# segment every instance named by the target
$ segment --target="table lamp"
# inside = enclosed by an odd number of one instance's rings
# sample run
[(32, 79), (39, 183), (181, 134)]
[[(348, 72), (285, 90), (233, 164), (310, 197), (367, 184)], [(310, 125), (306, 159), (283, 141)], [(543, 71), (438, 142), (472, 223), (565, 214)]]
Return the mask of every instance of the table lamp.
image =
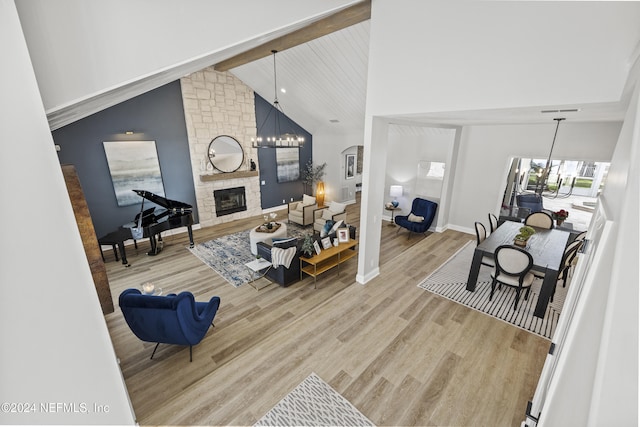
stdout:
[(400, 185), (391, 185), (390, 188), (390, 193), (389, 193), (391, 197), (394, 197), (394, 200), (390, 203), (392, 203), (393, 207), (397, 207), (399, 203), (397, 200), (397, 197), (401, 197), (403, 192), (403, 187)]

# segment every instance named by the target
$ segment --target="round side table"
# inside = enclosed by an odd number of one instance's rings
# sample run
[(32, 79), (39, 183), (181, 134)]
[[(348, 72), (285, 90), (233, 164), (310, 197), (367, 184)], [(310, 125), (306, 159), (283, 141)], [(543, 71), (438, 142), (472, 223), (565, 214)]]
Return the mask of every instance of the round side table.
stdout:
[(391, 206), (391, 207), (385, 205), (385, 210), (391, 211), (391, 222), (387, 225), (392, 226), (394, 226), (395, 228), (396, 225), (394, 221), (394, 212), (401, 209), (399, 207), (395, 207)]

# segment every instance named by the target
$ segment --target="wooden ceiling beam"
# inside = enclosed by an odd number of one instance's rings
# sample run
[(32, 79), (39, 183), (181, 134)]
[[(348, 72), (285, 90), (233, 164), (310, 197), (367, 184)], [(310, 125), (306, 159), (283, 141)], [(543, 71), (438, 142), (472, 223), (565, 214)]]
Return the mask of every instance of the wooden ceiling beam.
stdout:
[(305, 27), (280, 37), (220, 62), (214, 65), (214, 69), (218, 71), (227, 71), (231, 69), (245, 64), (272, 55), (272, 50), (281, 51), (303, 44), (315, 39), (356, 24), (371, 18), (371, 0), (366, 0), (361, 2), (312, 23)]

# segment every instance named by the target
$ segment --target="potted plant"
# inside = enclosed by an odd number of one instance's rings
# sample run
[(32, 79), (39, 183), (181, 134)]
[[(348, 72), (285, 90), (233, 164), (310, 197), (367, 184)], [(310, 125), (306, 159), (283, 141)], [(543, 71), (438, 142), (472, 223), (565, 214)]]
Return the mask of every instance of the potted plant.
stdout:
[(314, 186), (317, 182), (321, 181), (326, 173), (325, 169), (327, 165), (326, 162), (320, 165), (314, 166), (312, 160), (309, 160), (306, 165), (302, 173), (303, 182), (306, 188), (306, 191), (311, 195)]
[(569, 212), (563, 209), (560, 209), (560, 210), (553, 213), (552, 216), (554, 220), (555, 218), (557, 225), (557, 226), (561, 226), (562, 224), (569, 215)]
[(519, 234), (517, 234), (514, 238), (514, 243), (515, 245), (525, 247), (529, 238), (536, 232), (534, 228), (530, 226), (524, 226), (519, 229)]
[(314, 239), (313, 241), (312, 235), (305, 235), (301, 248), (301, 252), (308, 258), (312, 257), (315, 252), (315, 250), (313, 245)]

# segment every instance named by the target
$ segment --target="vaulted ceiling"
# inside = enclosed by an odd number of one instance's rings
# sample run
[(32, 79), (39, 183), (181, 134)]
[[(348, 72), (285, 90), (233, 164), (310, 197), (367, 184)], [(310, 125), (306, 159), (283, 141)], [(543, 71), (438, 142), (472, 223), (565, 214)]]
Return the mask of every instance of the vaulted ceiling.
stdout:
[[(363, 128), (364, 124), (369, 48), (369, 19), (298, 45), (278, 51), (276, 55), (277, 89), (274, 86), (274, 59), (271, 55), (231, 68), (230, 71), (268, 101), (273, 102), (275, 95), (274, 90), (278, 91), (277, 97), (286, 114), (311, 133), (320, 131), (337, 132)], [(573, 121), (622, 121), (626, 107), (626, 101), (624, 93), (621, 102), (616, 102), (582, 105), (546, 105), (505, 109), (443, 112), (395, 117), (400, 122), (406, 121), (427, 124), (464, 125), (536, 123), (550, 123), (554, 117), (565, 117)], [(271, 51), (267, 42), (262, 48), (263, 52)], [(400, 79), (403, 71), (398, 70)], [(286, 88), (286, 94), (280, 91)]]

